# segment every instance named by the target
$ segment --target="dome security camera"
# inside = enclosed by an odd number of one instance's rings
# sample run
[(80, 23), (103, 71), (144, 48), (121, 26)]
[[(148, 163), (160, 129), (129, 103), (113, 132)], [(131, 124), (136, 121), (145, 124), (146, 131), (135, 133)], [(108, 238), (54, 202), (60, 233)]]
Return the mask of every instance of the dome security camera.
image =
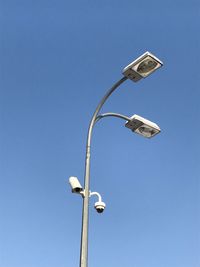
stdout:
[(101, 201), (97, 201), (99, 202), (96, 202), (94, 206), (96, 210), (98, 213), (102, 213), (104, 210), (106, 206), (107, 205), (103, 202)]

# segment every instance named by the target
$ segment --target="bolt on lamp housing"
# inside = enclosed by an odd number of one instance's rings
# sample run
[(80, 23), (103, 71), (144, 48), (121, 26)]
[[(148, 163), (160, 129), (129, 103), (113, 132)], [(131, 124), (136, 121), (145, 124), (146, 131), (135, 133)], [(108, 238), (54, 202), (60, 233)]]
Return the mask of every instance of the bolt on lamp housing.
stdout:
[(159, 59), (149, 52), (146, 52), (123, 69), (123, 73), (127, 78), (132, 80), (135, 82), (139, 81), (141, 79), (146, 77), (159, 68), (160, 68), (163, 64)]
[(125, 126), (130, 129), (134, 132), (143, 136), (147, 138), (150, 138), (154, 136), (160, 132), (161, 131), (158, 125), (157, 124), (150, 121), (138, 115), (133, 115), (130, 119), (130, 120), (126, 122)]

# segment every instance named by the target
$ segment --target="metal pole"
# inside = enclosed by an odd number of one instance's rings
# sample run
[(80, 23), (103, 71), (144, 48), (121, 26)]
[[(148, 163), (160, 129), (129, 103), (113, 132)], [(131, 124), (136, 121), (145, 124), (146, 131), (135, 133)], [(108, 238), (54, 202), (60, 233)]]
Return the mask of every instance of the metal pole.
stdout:
[(100, 102), (95, 111), (89, 125), (87, 140), (86, 150), (85, 167), (84, 189), (83, 203), (82, 216), (82, 228), (81, 239), (80, 258), (80, 267), (88, 267), (88, 232), (89, 212), (89, 201), (90, 187), (89, 189), (90, 183), (90, 151), (91, 141), (92, 131), (98, 114), (103, 105), (108, 98), (126, 79), (128, 78), (124, 77), (123, 78), (113, 85), (111, 89), (107, 92)]

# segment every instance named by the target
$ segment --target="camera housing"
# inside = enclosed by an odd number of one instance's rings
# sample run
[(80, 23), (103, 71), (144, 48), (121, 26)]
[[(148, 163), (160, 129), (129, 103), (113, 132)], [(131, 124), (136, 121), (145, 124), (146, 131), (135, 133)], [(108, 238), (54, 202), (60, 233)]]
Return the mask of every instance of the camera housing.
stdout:
[(100, 201), (99, 201), (95, 203), (94, 207), (98, 213), (102, 213), (104, 210), (106, 206), (106, 204), (104, 202)]
[(69, 182), (71, 186), (73, 194), (74, 193), (79, 193), (83, 191), (83, 189), (77, 177), (70, 176), (72, 177), (69, 178)]

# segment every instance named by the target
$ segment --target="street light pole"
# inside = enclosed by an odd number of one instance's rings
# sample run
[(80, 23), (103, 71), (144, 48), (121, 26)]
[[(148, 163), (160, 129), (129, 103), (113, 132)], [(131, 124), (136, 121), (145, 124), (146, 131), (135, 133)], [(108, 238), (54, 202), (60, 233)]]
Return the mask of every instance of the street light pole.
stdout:
[[(80, 194), (83, 198), (82, 221), (81, 243), (80, 254), (80, 263), (79, 267), (88, 267), (88, 232), (89, 210), (89, 200), (90, 196), (96, 194), (97, 196), (101, 196), (96, 192), (90, 193), (90, 155), (91, 141), (93, 128), (96, 122), (105, 117), (111, 116), (116, 117), (123, 119), (127, 121), (125, 126), (130, 129), (134, 132), (139, 134), (145, 137), (150, 138), (160, 132), (160, 128), (154, 123), (141, 117), (142, 116), (135, 115), (130, 118), (126, 116), (116, 113), (109, 113), (99, 114), (102, 107), (111, 94), (125, 81), (129, 79), (136, 82), (148, 76), (163, 65), (161, 61), (152, 54), (147, 52), (141, 56), (125, 67), (123, 71), (124, 77), (114, 84), (107, 92), (99, 103), (93, 115), (89, 125), (87, 138), (86, 149), (85, 168), (84, 189), (81, 185), (76, 177), (71, 177), (69, 181), (72, 188), (72, 192)], [(97, 212), (102, 213), (105, 207), (105, 203), (101, 201), (101, 197), (95, 205)]]
[(126, 80), (127, 80), (127, 77), (124, 77), (121, 79), (111, 87), (111, 88), (105, 95), (100, 102), (95, 111), (89, 125), (87, 138), (86, 149), (85, 168), (84, 189), (83, 203), (82, 218), (82, 227), (81, 238), (80, 259), (80, 267), (88, 267), (88, 230), (89, 212), (89, 208), (90, 186), (90, 153), (91, 143), (92, 131), (96, 121), (99, 112), (106, 101), (113, 92)]

